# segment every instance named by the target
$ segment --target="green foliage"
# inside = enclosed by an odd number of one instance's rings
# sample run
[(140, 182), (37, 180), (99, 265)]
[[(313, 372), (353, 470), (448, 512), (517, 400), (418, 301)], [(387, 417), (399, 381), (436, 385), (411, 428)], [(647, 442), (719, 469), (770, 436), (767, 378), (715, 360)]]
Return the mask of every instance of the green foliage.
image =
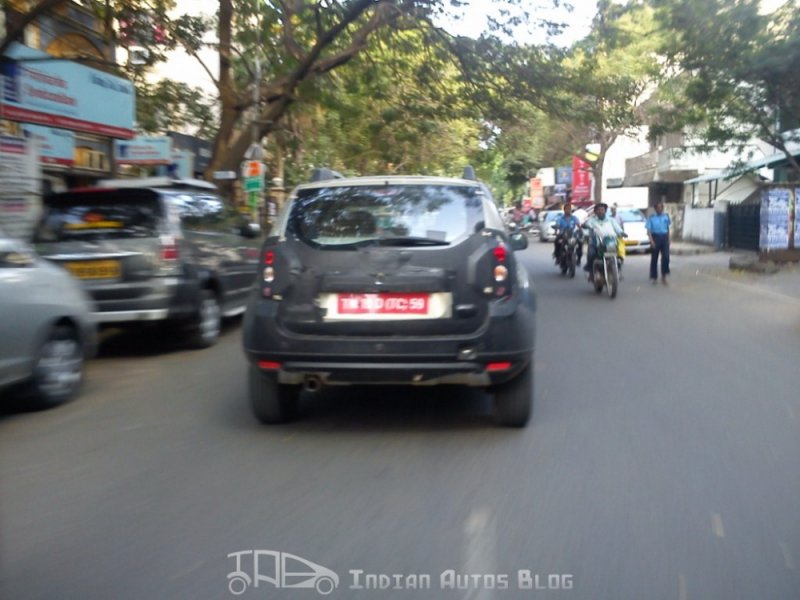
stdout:
[[(788, 133), (800, 127), (800, 88), (796, 85), (800, 74), (800, 11), (795, 0), (788, 1), (777, 11), (765, 15), (758, 0), (710, 0), (700, 3), (689, 0), (652, 0), (661, 26), (673, 33), (671, 43), (662, 45), (661, 49), (671, 66), (679, 72), (670, 85), (662, 90), (652, 112), (654, 134), (692, 128), (709, 149), (727, 145), (743, 151), (753, 138), (760, 139), (785, 152), (787, 142), (796, 139), (797, 133)], [(800, 176), (800, 170), (795, 162), (794, 167)]]
[(201, 90), (168, 79), (164, 79), (152, 85), (145, 82), (138, 82), (137, 89), (136, 117), (138, 127), (142, 132), (152, 134), (163, 134), (171, 130), (182, 131), (201, 138), (209, 138), (213, 136), (216, 124), (213, 102), (205, 96)]

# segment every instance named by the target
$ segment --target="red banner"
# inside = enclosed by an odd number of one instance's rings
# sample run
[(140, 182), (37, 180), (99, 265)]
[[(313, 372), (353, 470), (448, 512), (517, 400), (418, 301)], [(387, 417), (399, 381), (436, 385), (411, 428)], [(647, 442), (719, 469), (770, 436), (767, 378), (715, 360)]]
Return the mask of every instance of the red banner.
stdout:
[(587, 162), (577, 156), (573, 156), (572, 167), (572, 188), (571, 201), (582, 201), (589, 200), (591, 196), (591, 165)]

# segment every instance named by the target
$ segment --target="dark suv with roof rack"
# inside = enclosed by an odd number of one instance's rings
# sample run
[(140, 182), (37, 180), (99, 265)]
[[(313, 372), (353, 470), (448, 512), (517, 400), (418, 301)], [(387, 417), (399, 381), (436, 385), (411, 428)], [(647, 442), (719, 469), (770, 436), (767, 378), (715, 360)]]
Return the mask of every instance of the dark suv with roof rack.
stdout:
[(226, 204), (212, 189), (192, 187), (138, 187), (135, 181), (112, 186), (77, 189), (48, 196), (44, 202), (44, 211), (33, 240), (41, 255), (65, 268), (81, 281), (95, 303), (95, 320), (102, 325), (127, 325), (151, 322), (172, 324), (189, 343), (197, 348), (215, 344), (219, 336), (222, 318), (243, 313), (254, 280), (262, 237), (242, 214)]
[(511, 426), (525, 426), (532, 408), (535, 296), (525, 268), (516, 260), (513, 251), (528, 247), (524, 234), (510, 235), (488, 190), (468, 169), (464, 179), (416, 176), (336, 177), (331, 172), (295, 189), (279, 218), (275, 234), (264, 242), (256, 286), (250, 298), (243, 325), (243, 346), (249, 361), (249, 394), (255, 416), (266, 424), (292, 419), (301, 389), (314, 390), (326, 385), (380, 384), (420, 386), (454, 384), (486, 388), (494, 394), (498, 422)]

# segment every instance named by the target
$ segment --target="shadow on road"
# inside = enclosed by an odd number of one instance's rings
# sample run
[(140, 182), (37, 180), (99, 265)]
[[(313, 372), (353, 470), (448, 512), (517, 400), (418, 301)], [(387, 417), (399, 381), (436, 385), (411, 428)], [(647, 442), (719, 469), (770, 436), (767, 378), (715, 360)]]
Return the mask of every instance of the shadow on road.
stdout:
[[(439, 386), (430, 388), (399, 386), (345, 386), (325, 389), (312, 393), (306, 392), (301, 393), (298, 419), (290, 423), (278, 425), (260, 425), (250, 413), (247, 397), (243, 398), (251, 427), (262, 428), (265, 433), (285, 435), (308, 433), (318, 434), (368, 430), (389, 432), (479, 429), (492, 429), (496, 427), (493, 415), (491, 397), (480, 390), (456, 386)], [(241, 412), (237, 409), (236, 426), (242, 426)], [(230, 421), (234, 416), (229, 412), (225, 417)]]

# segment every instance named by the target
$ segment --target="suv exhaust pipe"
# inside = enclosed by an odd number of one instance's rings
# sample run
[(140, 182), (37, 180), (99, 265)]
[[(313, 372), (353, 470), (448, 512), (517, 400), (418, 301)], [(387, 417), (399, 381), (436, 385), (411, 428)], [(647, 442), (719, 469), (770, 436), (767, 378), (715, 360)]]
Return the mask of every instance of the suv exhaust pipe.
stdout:
[(313, 375), (305, 377), (303, 384), (303, 390), (311, 393), (319, 391), (322, 387), (322, 383), (318, 377)]

